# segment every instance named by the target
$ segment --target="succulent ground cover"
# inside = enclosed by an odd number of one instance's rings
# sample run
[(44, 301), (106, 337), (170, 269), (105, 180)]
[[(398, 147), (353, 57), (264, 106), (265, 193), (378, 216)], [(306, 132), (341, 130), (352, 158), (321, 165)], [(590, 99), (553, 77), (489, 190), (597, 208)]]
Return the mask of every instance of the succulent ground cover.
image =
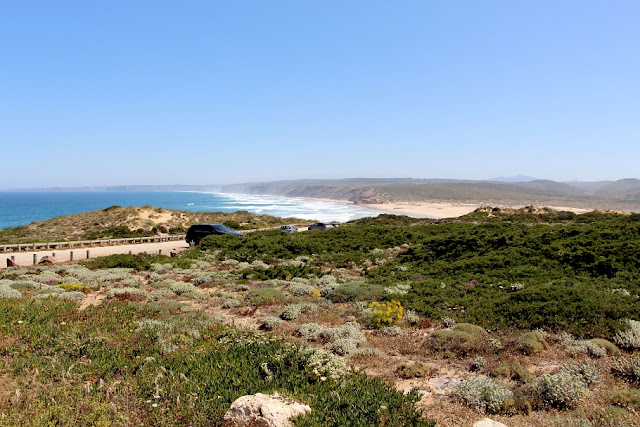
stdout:
[(3, 270), (0, 279), (0, 414), (2, 425), (61, 423), (131, 425), (214, 425), (235, 398), (245, 394), (278, 392), (312, 406), (312, 416), (295, 421), (297, 425), (428, 425), (431, 419), (448, 426), (471, 424), (487, 414), (508, 425), (570, 426), (638, 425), (640, 371), (639, 352), (638, 260), (640, 220), (634, 216), (611, 214), (567, 215), (546, 210), (535, 216), (525, 212), (505, 215), (488, 208), (460, 220), (436, 222), (388, 216), (357, 221), (329, 231), (284, 236), (275, 232), (255, 232), (242, 239), (213, 235), (177, 258), (146, 255), (118, 255), (75, 264)]

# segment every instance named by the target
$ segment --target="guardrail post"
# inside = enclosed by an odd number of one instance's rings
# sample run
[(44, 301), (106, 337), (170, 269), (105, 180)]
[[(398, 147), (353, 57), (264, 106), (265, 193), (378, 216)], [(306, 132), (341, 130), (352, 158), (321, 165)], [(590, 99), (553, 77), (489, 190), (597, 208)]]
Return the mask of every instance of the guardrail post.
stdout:
[(162, 250), (160, 249), (158, 253), (160, 256), (162, 254)]
[(37, 259), (37, 254), (33, 254), (33, 265), (36, 265)]
[(86, 252), (86, 258), (89, 259), (90, 257), (90, 252), (88, 249)]
[(70, 251), (70, 261), (73, 261), (73, 251)]

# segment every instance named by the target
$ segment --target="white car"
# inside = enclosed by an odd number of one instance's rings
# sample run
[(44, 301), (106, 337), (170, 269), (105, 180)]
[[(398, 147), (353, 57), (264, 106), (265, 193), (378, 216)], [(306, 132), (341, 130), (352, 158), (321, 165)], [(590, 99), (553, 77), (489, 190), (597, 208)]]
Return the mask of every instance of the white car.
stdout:
[(297, 227), (294, 225), (284, 225), (280, 227), (280, 230), (281, 232), (290, 234), (298, 231)]

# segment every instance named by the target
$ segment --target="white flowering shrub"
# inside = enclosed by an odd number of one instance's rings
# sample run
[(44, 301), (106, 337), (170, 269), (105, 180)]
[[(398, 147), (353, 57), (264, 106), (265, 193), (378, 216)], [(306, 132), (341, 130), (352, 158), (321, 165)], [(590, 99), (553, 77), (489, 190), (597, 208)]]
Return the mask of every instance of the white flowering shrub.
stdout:
[(569, 409), (574, 407), (578, 404), (585, 394), (587, 390), (585, 382), (579, 377), (565, 370), (562, 370), (552, 375), (548, 374), (543, 375), (536, 384), (536, 390), (543, 406), (557, 407), (562, 409), (566, 408)]
[(197, 288), (193, 284), (185, 282), (175, 282), (168, 285), (167, 288), (169, 289), (177, 295), (192, 295), (197, 293)]
[(490, 378), (482, 376), (474, 376), (462, 382), (453, 389), (453, 394), (463, 403), (479, 411), (493, 413), (499, 413), (503, 411), (505, 402), (513, 397), (512, 391), (496, 381)]
[(214, 281), (213, 276), (212, 274), (206, 273), (197, 272), (191, 276), (192, 278), (192, 283), (196, 286), (198, 286), (206, 284), (211, 283)]
[(389, 287), (384, 288), (383, 292), (388, 295), (406, 295), (411, 288), (411, 284), (396, 284), (395, 286)]
[(340, 357), (321, 349), (307, 349), (306, 352), (307, 352), (306, 356), (307, 360), (306, 367), (317, 376), (325, 376), (337, 380), (346, 375), (348, 371), (345, 361)]
[(441, 318), (442, 323), (444, 328), (452, 328), (456, 323), (455, 319), (452, 318), (447, 316), (445, 316)]
[(640, 350), (640, 321), (628, 319), (626, 320), (627, 326), (627, 330), (620, 331), (615, 335), (614, 340), (616, 344), (623, 348), (631, 351)]
[(176, 294), (168, 288), (158, 288), (160, 289), (156, 289), (151, 292), (151, 297), (154, 299), (167, 299), (172, 298), (176, 296)]
[(0, 299), (17, 299), (22, 297), (22, 293), (18, 290), (14, 289), (7, 285), (0, 285)]
[(624, 379), (628, 382), (633, 384), (640, 385), (640, 358), (620, 357), (613, 360), (611, 367), (611, 372), (615, 375)]
[(255, 260), (251, 263), (251, 267), (255, 268), (268, 269), (271, 267), (270, 265), (260, 260)]
[(265, 330), (270, 331), (280, 326), (284, 323), (280, 318), (273, 316), (266, 316), (260, 320), (260, 328)]
[(406, 324), (414, 326), (418, 324), (420, 321), (420, 316), (413, 310), (404, 310), (403, 315), (402, 322)]
[(332, 352), (338, 355), (346, 356), (354, 352), (358, 346), (358, 342), (350, 338), (338, 338), (333, 342), (326, 345)]
[(312, 286), (307, 284), (303, 284), (293, 283), (289, 285), (288, 290), (295, 296), (305, 296), (310, 294), (313, 289), (316, 289)]
[(298, 335), (304, 338), (308, 341), (314, 341), (318, 340), (320, 332), (322, 331), (322, 327), (316, 323), (304, 323), (299, 326), (298, 331)]
[(285, 307), (282, 312), (280, 316), (283, 320), (292, 320), (297, 318), (303, 313), (311, 313), (317, 311), (317, 306), (312, 303), (301, 303), (299, 304), (290, 304)]

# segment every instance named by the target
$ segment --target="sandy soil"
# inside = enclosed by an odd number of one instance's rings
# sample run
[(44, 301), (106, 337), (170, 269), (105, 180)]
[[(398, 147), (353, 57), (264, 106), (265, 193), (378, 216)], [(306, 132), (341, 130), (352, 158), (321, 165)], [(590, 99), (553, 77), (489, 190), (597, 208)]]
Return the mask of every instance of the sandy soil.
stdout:
[(42, 251), (19, 252), (0, 254), (0, 269), (6, 267), (6, 259), (13, 256), (17, 265), (22, 266), (29, 266), (34, 264), (34, 254), (38, 263), (46, 255), (55, 263), (65, 262), (70, 261), (72, 251), (73, 253), (73, 260), (79, 260), (115, 254), (131, 253), (135, 254), (144, 252), (148, 253), (169, 255), (172, 252), (180, 252), (188, 247), (184, 241), (171, 241), (165, 242), (95, 247)]

